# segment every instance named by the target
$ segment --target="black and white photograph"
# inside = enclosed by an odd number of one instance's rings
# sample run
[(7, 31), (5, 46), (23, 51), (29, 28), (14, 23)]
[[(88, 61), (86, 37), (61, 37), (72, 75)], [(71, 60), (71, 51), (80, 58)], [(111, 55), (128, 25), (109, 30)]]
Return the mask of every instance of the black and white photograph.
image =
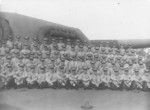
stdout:
[(0, 110), (150, 110), (150, 0), (0, 0)]

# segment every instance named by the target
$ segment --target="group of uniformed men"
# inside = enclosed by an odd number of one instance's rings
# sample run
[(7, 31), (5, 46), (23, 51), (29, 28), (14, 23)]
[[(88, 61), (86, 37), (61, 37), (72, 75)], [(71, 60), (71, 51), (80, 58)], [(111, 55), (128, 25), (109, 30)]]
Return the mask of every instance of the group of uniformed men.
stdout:
[(48, 38), (44, 38), (43, 42), (40, 46), (36, 37), (31, 40), (28, 36), (24, 38), (23, 42), (21, 42), (21, 37), (17, 36), (14, 41), (10, 35), (7, 40), (2, 42), (2, 46), (0, 48), (0, 82), (2, 88), (19, 88), (23, 87), (34, 88), (64, 88), (68, 89), (72, 88), (77, 89), (81, 88), (88, 89), (105, 89), (107, 88), (115, 90), (117, 89), (121, 90), (124, 89), (128, 90), (133, 89), (138, 89), (146, 91), (150, 91), (150, 74), (148, 70), (145, 65), (145, 57), (136, 54), (136, 49), (133, 49), (131, 45), (126, 49), (125, 49), (123, 44), (120, 45), (118, 49), (115, 45), (110, 46), (108, 42), (104, 44), (101, 42), (100, 46), (94, 46), (85, 41), (86, 42), (81, 42), (77, 39), (73, 44), (69, 38), (65, 41), (61, 38), (57, 39), (52, 39), (52, 43), (48, 44), (47, 39)]

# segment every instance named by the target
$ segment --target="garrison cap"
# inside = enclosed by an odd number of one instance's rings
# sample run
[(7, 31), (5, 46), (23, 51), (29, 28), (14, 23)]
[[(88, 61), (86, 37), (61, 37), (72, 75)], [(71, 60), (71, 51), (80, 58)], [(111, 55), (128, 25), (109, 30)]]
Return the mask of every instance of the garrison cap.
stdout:
[(83, 66), (83, 69), (86, 70), (89, 68), (87, 66)]
[(42, 65), (41, 64), (40, 69), (45, 69), (45, 67), (46, 66)]
[(5, 57), (8, 59), (11, 59), (12, 57), (13, 56), (9, 55)]
[(35, 37), (32, 39), (35, 41), (37, 41), (37, 38)]
[(23, 52), (23, 55), (28, 55), (28, 52)]
[(12, 64), (8, 63), (10, 64), (7, 64), (7, 67), (10, 68), (12, 67)]
[(100, 57), (99, 56), (98, 52), (97, 54), (94, 54), (95, 59), (96, 58)]
[(99, 47), (97, 46), (94, 48), (97, 50), (99, 50)]
[(91, 46), (90, 45), (86, 46), (89, 48), (87, 49), (91, 49)]
[(67, 38), (67, 42), (70, 42), (72, 40), (68, 39)]
[(49, 60), (54, 61), (55, 61), (55, 58), (53, 57)]
[(72, 67), (71, 70), (74, 71), (77, 69), (74, 67)]
[(29, 40), (29, 37), (27, 36), (23, 38), (26, 40)]
[(46, 41), (49, 39), (45, 38), (42, 40)]
[(2, 44), (6, 44), (6, 41), (3, 41)]
[(108, 69), (109, 68), (105, 67), (104, 66), (103, 71), (107, 72), (105, 71), (108, 71)]
[(30, 65), (31, 70), (32, 69), (35, 69), (35, 65)]
[(17, 39), (20, 39), (22, 37), (20, 36), (16, 36)]
[(61, 38), (60, 36), (59, 40), (63, 40), (62, 36)]
[(50, 52), (48, 51), (47, 50), (46, 55), (50, 55)]
[(143, 70), (147, 73), (150, 71), (147, 69)]
[(18, 56), (18, 59), (23, 59), (23, 57), (22, 56)]
[(94, 61), (89, 62), (92, 64), (93, 64), (97, 63)]
[(34, 55), (35, 53), (34, 52), (30, 52), (30, 55)]
[(77, 38), (76, 42), (80, 42), (79, 38), (78, 40)]
[(51, 63), (49, 66), (50, 69), (53, 69), (54, 67), (53, 63), (52, 65)]
[(120, 71), (116, 68), (112, 69), (115, 71), (113, 72), (118, 72)]
[(127, 68), (124, 68), (125, 71), (129, 71), (129, 68), (125, 67)]
[(130, 66), (134, 64), (130, 61), (129, 64)]
[(62, 65), (61, 64), (59, 68), (62, 69), (65, 67), (63, 64)]
[(139, 72), (139, 69), (137, 68), (134, 69), (135, 72)]
[(72, 44), (71, 47), (72, 48), (74, 48), (76, 46)]
[(60, 53), (57, 51), (55, 51), (54, 54), (57, 55)]
[(6, 48), (5, 52), (8, 53), (10, 52), (10, 49), (8, 48)]
[(33, 44), (34, 47), (38, 47), (38, 44), (34, 43), (36, 44)]
[(34, 57), (30, 57), (30, 60), (34, 60)]
[(111, 48), (110, 47), (108, 51), (111, 52), (114, 50)]
[(40, 57), (40, 61), (42, 61), (46, 60), (42, 57), (41, 59)]
[(97, 68), (95, 66), (91, 69), (93, 69), (93, 71), (97, 71)]
[(64, 48), (66, 48), (66, 45), (64, 44), (61, 46)]
[(42, 55), (42, 52), (40, 51), (39, 50), (37, 54), (39, 55)]
[(22, 67), (26, 66), (22, 63), (21, 63), (17, 66)]

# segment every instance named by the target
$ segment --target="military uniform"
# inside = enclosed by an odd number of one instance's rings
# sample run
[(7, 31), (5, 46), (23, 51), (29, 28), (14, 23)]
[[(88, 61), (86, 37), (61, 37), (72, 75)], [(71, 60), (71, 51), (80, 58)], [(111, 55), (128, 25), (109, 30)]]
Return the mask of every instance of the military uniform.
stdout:
[(31, 47), (31, 51), (35, 53), (37, 53), (40, 49), (39, 50), (39, 45), (37, 44), (33, 44)]
[(18, 68), (17, 70), (13, 76), (15, 80), (16, 86), (17, 87), (21, 88), (19, 87), (25, 87), (26, 86), (26, 82), (27, 72), (25, 71), (25, 67), (23, 66), (26, 66), (22, 63), (21, 63), (17, 66), (19, 66), (19, 70)]
[(57, 79), (58, 85), (56, 86), (60, 87), (58, 88), (65, 87), (66, 81), (66, 75), (65, 77), (66, 71), (64, 67), (66, 66), (62, 65), (57, 69), (56, 73), (57, 75)]
[(111, 88), (114, 89), (120, 89), (120, 86), (122, 81), (120, 76), (119, 71), (117, 68), (115, 68), (113, 74), (111, 74), (111, 81), (110, 85), (111, 83)]
[(70, 88), (74, 88), (77, 89), (77, 85), (78, 81), (77, 76), (77, 71), (75, 67), (72, 67), (70, 71), (70, 73), (68, 73), (67, 77), (69, 81), (69, 86)]
[(2, 83), (3, 83), (5, 87), (10, 88), (14, 87), (15, 85), (13, 76), (14, 74), (13, 68), (12, 64), (7, 64), (5, 70), (1, 73)]
[(21, 37), (20, 36), (16, 36), (16, 38), (14, 42), (16, 45), (17, 43), (17, 49), (21, 50), (22, 48), (22, 44), (20, 40)]
[(37, 68), (39, 68), (38, 71), (37, 76), (38, 88), (42, 89), (46, 87), (47, 87), (46, 76), (46, 67), (42, 65)]
[(84, 40), (84, 44), (83, 48), (84, 52), (87, 52), (88, 48), (87, 47), (87, 43), (89, 42), (85, 41)]
[(67, 62), (69, 63), (68, 66), (68, 70), (71, 70), (71, 68), (77, 68), (78, 66), (78, 61), (75, 60), (75, 58), (71, 58), (71, 61)]
[(83, 70), (79, 71), (80, 75), (80, 78), (79, 78), (82, 82), (84, 89), (90, 88), (89, 87), (91, 79), (88, 69), (88, 67), (84, 66), (83, 68), (85, 69), (82, 71)]
[(29, 49), (30, 47), (30, 43), (31, 45), (30, 40), (30, 39), (27, 35), (25, 38), (24, 36), (24, 43), (29, 45)]
[(47, 41), (49, 39), (45, 38), (44, 37), (43, 42), (39, 47), (40, 51), (44, 50), (45, 47), (49, 47), (47, 48), (52, 49), (48, 46)]
[(144, 72), (144, 74), (142, 74), (141, 79), (142, 77), (143, 86), (142, 84), (143, 91), (149, 91), (150, 89), (150, 77), (149, 70), (146, 69)]
[(72, 59), (72, 57), (76, 57), (77, 56), (77, 52), (75, 50), (75, 46), (73, 45), (71, 45), (71, 49), (69, 53), (70, 59)]
[(25, 44), (24, 47), (25, 48), (21, 50), (20, 53), (23, 57), (25, 53), (26, 55), (26, 52), (29, 56), (30, 51), (28, 47), (30, 46), (27, 44)]
[(58, 50), (61, 51), (63, 50), (63, 46), (65, 45), (62, 40), (63, 40), (62, 36), (59, 40), (59, 43), (57, 44), (58, 46)]
[(101, 76), (102, 84), (101, 85), (101, 89), (111, 88), (110, 87), (110, 74), (108, 70), (108, 68), (104, 67), (103, 70), (103, 72)]
[(88, 49), (85, 55), (86, 58), (84, 59), (88, 60), (92, 60), (93, 58), (93, 54), (91, 50), (91, 46), (89, 45), (88, 44)]
[(7, 40), (6, 44), (11, 50), (13, 47), (13, 40), (12, 36), (8, 36), (8, 40)]
[(77, 40), (76, 43), (75, 47), (75, 51), (78, 52), (79, 48), (79, 42), (81, 41)]
[(83, 50), (83, 46), (82, 45), (78, 46), (80, 47), (77, 53), (77, 59), (80, 59), (84, 61), (85, 57), (84, 59), (85, 55)]
[(101, 73), (97, 68), (92, 68), (90, 72), (91, 74), (91, 86), (90, 84), (91, 88), (95, 88), (98, 89), (100, 84), (101, 84), (101, 75), (100, 77)]
[(33, 41), (31, 44), (30, 49), (31, 51), (35, 51), (37, 48), (38, 47), (39, 47), (38, 41), (36, 37), (34, 37), (32, 41)]
[(71, 49), (71, 43), (70, 39), (67, 39), (66, 51), (70, 51)]
[(49, 64), (49, 70), (46, 74), (46, 80), (48, 84), (49, 87), (56, 88), (57, 84), (57, 77), (56, 70), (55, 66), (51, 64), (50, 66)]
[(8, 46), (7, 46), (5, 41), (2, 42), (2, 47), (0, 49), (0, 54), (4, 56), (6, 55), (6, 51), (4, 50), (9, 49)]
[(139, 69), (135, 69), (134, 72), (133, 76), (132, 77), (132, 89), (142, 89), (142, 79), (139, 73)]
[(129, 71), (129, 68), (124, 68), (124, 73), (122, 74), (123, 80), (121, 86), (122, 89), (125, 89), (130, 90), (131, 88), (132, 79), (132, 75)]

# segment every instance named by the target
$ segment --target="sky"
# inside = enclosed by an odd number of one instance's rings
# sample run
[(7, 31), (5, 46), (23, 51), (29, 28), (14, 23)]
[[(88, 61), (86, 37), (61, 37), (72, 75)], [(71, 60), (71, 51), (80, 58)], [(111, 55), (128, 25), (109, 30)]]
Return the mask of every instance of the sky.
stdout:
[(150, 36), (150, 0), (0, 0), (1, 7), (1, 11), (10, 12), (21, 14), (45, 20), (52, 22), (61, 24), (67, 26), (78, 28), (91, 40), (95, 39), (99, 40), (100, 39), (148, 39)]

